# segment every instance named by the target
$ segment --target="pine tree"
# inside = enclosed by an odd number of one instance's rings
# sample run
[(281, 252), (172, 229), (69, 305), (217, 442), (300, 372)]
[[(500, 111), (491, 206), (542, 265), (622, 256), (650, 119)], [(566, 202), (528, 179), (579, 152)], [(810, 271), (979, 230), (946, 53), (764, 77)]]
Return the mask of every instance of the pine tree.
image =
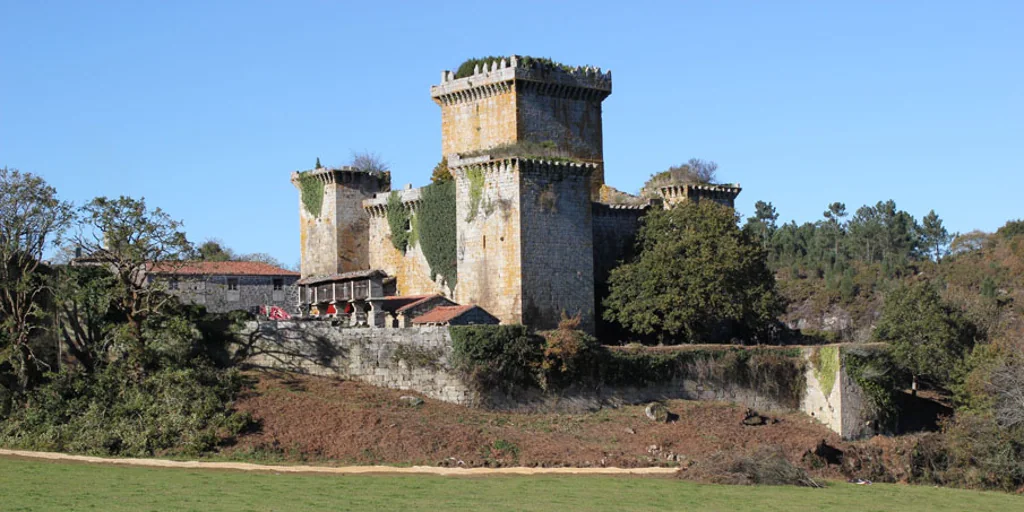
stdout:
[(315, 167), (315, 169), (319, 169), (323, 167), (322, 166), (319, 157), (317, 157)]

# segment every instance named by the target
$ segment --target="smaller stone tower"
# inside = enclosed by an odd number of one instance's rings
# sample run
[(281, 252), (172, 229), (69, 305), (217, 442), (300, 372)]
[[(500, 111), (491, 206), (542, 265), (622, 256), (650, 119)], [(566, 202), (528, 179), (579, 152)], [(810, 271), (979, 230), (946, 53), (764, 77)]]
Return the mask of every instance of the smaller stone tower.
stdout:
[(742, 190), (739, 184), (699, 184), (685, 183), (661, 186), (657, 188), (657, 193), (663, 200), (666, 209), (678, 203), (691, 202), (698, 203), (703, 200), (710, 200), (734, 209), (735, 199)]
[(325, 168), (292, 173), (291, 180), (299, 191), (301, 254), (301, 278), (326, 276), (352, 271), (369, 269), (370, 260), (369, 243), (369, 217), (362, 204), (363, 200), (372, 197), (376, 192), (389, 190), (386, 177), (377, 173), (370, 173), (346, 166), (339, 168)]

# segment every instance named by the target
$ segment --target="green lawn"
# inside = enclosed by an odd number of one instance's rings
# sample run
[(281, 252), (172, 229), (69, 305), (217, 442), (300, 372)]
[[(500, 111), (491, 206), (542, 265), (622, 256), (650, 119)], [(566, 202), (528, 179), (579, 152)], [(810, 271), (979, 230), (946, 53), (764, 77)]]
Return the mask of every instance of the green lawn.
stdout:
[(307, 475), (126, 467), (0, 458), (0, 510), (206, 511), (389, 510), (432, 510), (469, 509), (494, 510), (709, 510), (832, 510), (879, 511), (942, 510), (999, 511), (1024, 510), (1024, 498), (998, 493), (890, 485), (856, 486), (837, 482), (824, 489), (777, 487), (739, 487), (700, 485), (664, 478), (610, 477), (505, 477), (363, 476)]

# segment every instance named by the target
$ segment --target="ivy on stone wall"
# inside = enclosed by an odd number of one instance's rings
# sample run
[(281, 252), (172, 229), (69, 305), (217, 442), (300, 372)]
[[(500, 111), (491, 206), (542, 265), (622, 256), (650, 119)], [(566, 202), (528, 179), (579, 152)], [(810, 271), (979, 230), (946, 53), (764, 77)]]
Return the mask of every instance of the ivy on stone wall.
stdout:
[(815, 376), (820, 384), (823, 392), (826, 397), (830, 396), (834, 386), (837, 373), (839, 369), (839, 348), (834, 346), (823, 346), (814, 348), (811, 359), (813, 365)]
[(889, 350), (883, 347), (849, 347), (842, 350), (842, 361), (848, 375), (862, 390), (875, 414), (885, 429), (893, 429), (899, 417), (899, 407), (897, 396), (902, 377), (898, 368)]
[(307, 212), (314, 217), (319, 217), (321, 213), (324, 193), (325, 188), (324, 183), (310, 172), (307, 171), (299, 173), (298, 178), (300, 189), (301, 200)]
[(485, 178), (483, 169), (479, 167), (473, 167), (466, 170), (465, 174), (469, 184), (469, 195), (470, 201), (466, 221), (471, 221), (476, 217), (483, 199), (483, 191), (485, 182)]
[[(716, 390), (728, 393), (740, 389), (749, 389), (786, 407), (798, 409), (806, 387), (804, 360), (800, 350), (781, 348), (745, 349), (730, 347), (666, 351), (644, 347), (614, 350), (598, 345), (580, 332), (578, 345), (586, 346), (570, 364), (564, 365), (565, 350), (555, 342), (559, 337), (549, 333), (533, 334), (521, 325), (457, 326), (451, 328), (454, 368), (465, 375), (481, 391), (498, 390), (509, 392), (531, 388), (554, 392), (568, 385), (594, 389), (606, 386), (654, 386), (677, 385), (679, 380), (691, 380), (708, 390)], [(562, 364), (557, 365), (546, 364), (557, 349)]]
[(390, 240), (395, 248), (404, 254), (410, 244), (411, 213), (405, 208), (397, 191), (392, 191), (388, 198), (386, 216), (390, 230)]
[(454, 290), (457, 283), (457, 244), (455, 186), (454, 180), (425, 186), (421, 190), (421, 201), (413, 220), (413, 230), (430, 269), (431, 279), (436, 279), (437, 274), (442, 276), (449, 289)]

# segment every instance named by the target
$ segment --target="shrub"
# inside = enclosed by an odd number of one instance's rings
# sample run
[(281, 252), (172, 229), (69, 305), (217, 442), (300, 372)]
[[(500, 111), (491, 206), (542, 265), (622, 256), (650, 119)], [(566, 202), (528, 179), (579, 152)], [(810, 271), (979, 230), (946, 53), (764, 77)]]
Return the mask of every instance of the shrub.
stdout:
[(540, 333), (545, 340), (543, 359), (541, 363), (541, 386), (545, 389), (563, 388), (574, 383), (592, 383), (596, 379), (603, 350), (595, 338), (578, 330), (581, 319), (579, 315), (569, 318), (564, 313), (557, 329)]
[(821, 487), (821, 485), (810, 478), (806, 472), (790, 463), (778, 447), (763, 447), (751, 453), (719, 452), (706, 459), (695, 464), (679, 474), (683, 478), (717, 484), (740, 485), (790, 485), (808, 487)]
[(249, 426), (252, 418), (231, 411), (231, 405), (243, 383), (237, 372), (217, 370), (206, 364), (195, 364), (189, 368), (159, 370), (138, 380), (131, 365), (116, 361), (94, 375), (82, 375), (69, 370), (53, 376), (51, 382), (30, 393), (23, 407), (18, 407), (0, 427), (0, 444), (33, 450), (61, 451), (120, 456), (147, 456), (171, 454), (196, 455), (212, 450), (224, 440), (240, 433)]
[(464, 61), (457, 69), (455, 73), (455, 79), (472, 76), (474, 71), (474, 67), (479, 64), (482, 69), (485, 65), (489, 66), (492, 61), (499, 61), (505, 57), (497, 56), (485, 56), (487, 57), (470, 58)]
[(490, 390), (494, 389), (510, 392), (517, 388), (537, 387), (538, 383), (536, 374), (541, 365), (544, 343), (543, 338), (530, 333), (524, 325), (482, 325), (480, 326), (454, 326), (450, 328), (453, 344), (452, 364), (454, 368), (465, 376), (480, 390)]

